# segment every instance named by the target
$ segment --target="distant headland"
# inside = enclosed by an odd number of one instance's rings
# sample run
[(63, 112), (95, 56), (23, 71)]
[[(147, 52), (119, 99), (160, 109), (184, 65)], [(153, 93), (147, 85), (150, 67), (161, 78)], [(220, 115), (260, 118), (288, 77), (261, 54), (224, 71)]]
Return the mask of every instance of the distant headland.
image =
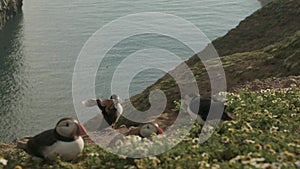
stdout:
[(0, 0), (0, 30), (4, 27), (5, 23), (10, 19), (15, 16), (22, 11), (23, 0)]

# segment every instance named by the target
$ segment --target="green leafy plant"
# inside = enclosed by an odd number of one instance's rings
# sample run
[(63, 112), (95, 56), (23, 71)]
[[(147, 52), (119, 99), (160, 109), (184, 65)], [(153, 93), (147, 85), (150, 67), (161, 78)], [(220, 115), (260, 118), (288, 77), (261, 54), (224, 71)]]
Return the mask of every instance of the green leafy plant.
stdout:
[[(216, 130), (206, 142), (199, 144), (199, 133), (205, 129), (196, 122), (190, 132), (183, 128), (177, 130), (177, 136), (169, 137), (155, 137), (151, 140), (144, 140), (135, 136), (129, 136), (123, 143), (116, 147), (121, 153), (150, 153), (154, 153), (160, 150), (152, 145), (159, 144), (169, 146), (181, 136), (189, 132), (178, 145), (166, 152), (156, 156), (134, 159), (122, 155), (118, 156), (108, 152), (97, 145), (91, 144), (87, 144), (84, 150), (76, 161), (69, 162), (65, 162), (58, 159), (50, 163), (41, 160), (30, 156), (18, 149), (13, 149), (4, 153), (0, 156), (9, 161), (6, 166), (0, 163), (0, 168), (28, 167), (33, 168), (223, 168), (300, 168), (300, 161), (300, 89), (295, 87), (284, 89), (263, 90), (258, 92), (243, 91), (237, 94), (231, 93), (228, 94), (228, 109), (238, 117), (235, 121), (226, 121), (219, 124)], [(175, 102), (177, 112), (180, 107), (180, 102)], [(143, 144), (147, 141), (150, 144)]]

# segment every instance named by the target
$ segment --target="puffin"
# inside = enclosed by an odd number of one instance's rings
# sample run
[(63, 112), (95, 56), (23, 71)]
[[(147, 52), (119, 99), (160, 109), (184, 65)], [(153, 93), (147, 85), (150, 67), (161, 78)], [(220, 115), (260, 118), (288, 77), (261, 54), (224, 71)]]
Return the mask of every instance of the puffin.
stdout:
[(153, 136), (153, 134), (159, 135), (160, 134), (164, 134), (164, 131), (159, 127), (160, 126), (156, 123), (149, 122), (151, 123), (142, 124), (144, 125), (140, 126), (139, 130), (139, 134), (138, 135), (142, 138), (151, 138), (149, 137)]
[(112, 95), (111, 95), (110, 99), (90, 99), (82, 101), (82, 104), (87, 107), (98, 106), (98, 107), (101, 111), (104, 118), (110, 127), (115, 128), (115, 125), (118, 121), (123, 112), (123, 108), (121, 104), (121, 100), (119, 96), (115, 94), (114, 94)]
[(51, 160), (55, 159), (58, 154), (61, 159), (67, 161), (71, 161), (75, 159), (79, 153), (83, 151), (84, 145), (84, 141), (82, 137), (83, 136), (87, 135), (87, 132), (83, 125), (80, 124), (76, 119), (72, 118), (61, 118), (57, 123), (54, 129), (50, 129), (43, 132), (32, 137), (24, 137), (23, 140), (17, 140), (17, 147), (22, 149), (30, 155), (45, 159)]
[(222, 121), (227, 120), (234, 120), (235, 118), (232, 114), (226, 111), (227, 105), (228, 104), (224, 101), (219, 100), (215, 98), (206, 97), (200, 96), (193, 96), (195, 97), (186, 96), (187, 102), (187, 112), (191, 115), (197, 114), (197, 121), (202, 125), (207, 121), (212, 120), (216, 120), (219, 116), (220, 118), (220, 114), (217, 114), (217, 112), (212, 112), (213, 114), (208, 118), (209, 113), (211, 106), (217, 108), (219, 107), (220, 109), (223, 108), (223, 110), (219, 113), (222, 113), (221, 118)]
[[(147, 123), (146, 123), (136, 127), (132, 126), (128, 128), (124, 125), (121, 125), (119, 129), (119, 131), (120, 133), (115, 136), (110, 142), (108, 146), (111, 147), (116, 146), (116, 143), (119, 141), (124, 141), (127, 135), (128, 136), (133, 135), (138, 136), (142, 138), (146, 138), (151, 140), (152, 136), (157, 135), (164, 134), (164, 133), (163, 129), (160, 128), (157, 123), (149, 122)], [(124, 130), (129, 130), (126, 132), (124, 132)], [(122, 131), (123, 129), (123, 133)]]

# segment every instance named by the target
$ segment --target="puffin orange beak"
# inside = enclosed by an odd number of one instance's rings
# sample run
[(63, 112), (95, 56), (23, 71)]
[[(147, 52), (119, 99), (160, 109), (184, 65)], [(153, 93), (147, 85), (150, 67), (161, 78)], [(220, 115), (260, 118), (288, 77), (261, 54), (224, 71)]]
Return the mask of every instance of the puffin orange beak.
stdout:
[(158, 127), (157, 128), (157, 129), (159, 133), (160, 134), (164, 134), (164, 132), (162, 128)]
[(87, 135), (87, 131), (83, 125), (79, 123), (77, 124), (80, 130), (80, 136), (82, 136)]

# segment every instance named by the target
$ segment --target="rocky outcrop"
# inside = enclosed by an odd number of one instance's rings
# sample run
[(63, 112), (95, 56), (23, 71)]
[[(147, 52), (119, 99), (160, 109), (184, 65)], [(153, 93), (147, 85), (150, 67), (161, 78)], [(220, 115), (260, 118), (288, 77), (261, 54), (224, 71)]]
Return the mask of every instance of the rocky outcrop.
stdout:
[(19, 13), (21, 12), (23, 3), (22, 4), (22, 0), (0, 0), (0, 31), (3, 28), (7, 20), (8, 20), (15, 16)]
[(257, 0), (262, 4), (260, 5), (264, 6), (272, 1), (273, 0)]

